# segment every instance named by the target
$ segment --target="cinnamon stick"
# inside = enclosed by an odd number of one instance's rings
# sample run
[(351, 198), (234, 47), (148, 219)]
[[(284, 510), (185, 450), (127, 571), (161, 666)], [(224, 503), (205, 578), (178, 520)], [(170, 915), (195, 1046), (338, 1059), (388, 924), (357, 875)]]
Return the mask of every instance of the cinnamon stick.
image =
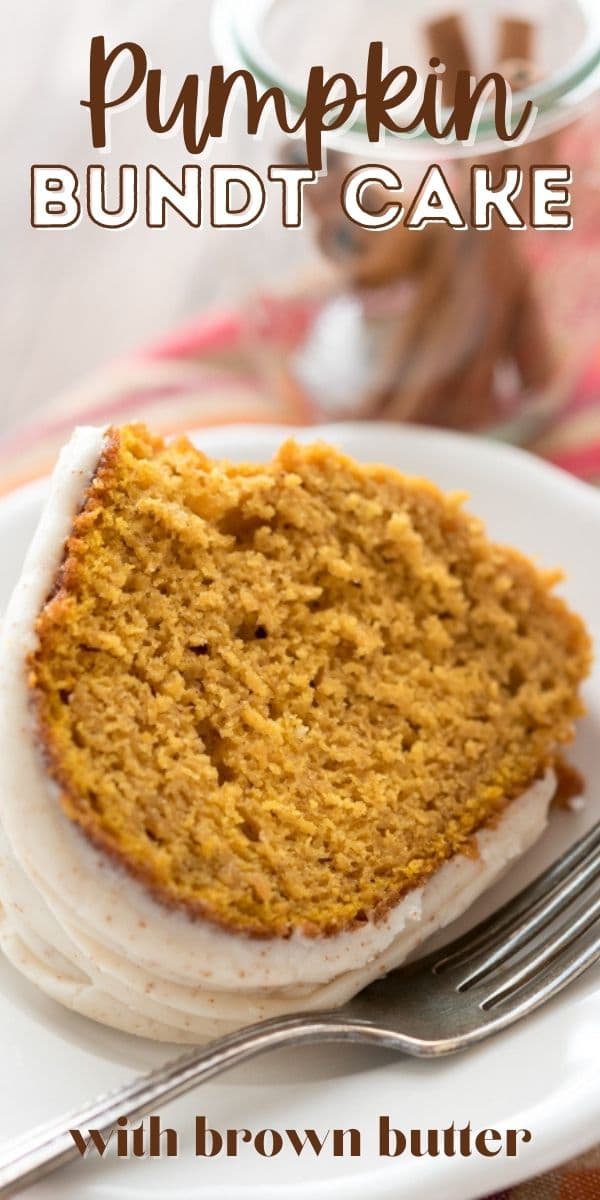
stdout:
[[(510, 348), (524, 390), (538, 391), (550, 384), (555, 371), (555, 356), (539, 299), (535, 294), (529, 270), (524, 275), (521, 288), (515, 300)], [(535, 57), (536, 53), (537, 29), (531, 21), (506, 17), (499, 24), (497, 53), (499, 61), (498, 70), (507, 78), (513, 90), (517, 92), (530, 86), (542, 78), (540, 66)], [(553, 133), (535, 142), (535, 149), (524, 144), (511, 154), (499, 156), (500, 166), (509, 161), (517, 163), (523, 167), (524, 177), (521, 201), (525, 209), (529, 208), (529, 191), (528, 168), (533, 161), (553, 162), (557, 153), (557, 135)]]
[(500, 20), (499, 24), (496, 55), (496, 60), (500, 64), (514, 60), (519, 60), (532, 63), (534, 55), (534, 41), (535, 29), (532, 21), (511, 17), (505, 17)]
[(451, 13), (444, 17), (428, 22), (425, 29), (431, 56), (439, 58), (446, 68), (443, 78), (442, 97), (444, 105), (451, 106), (454, 100), (457, 74), (461, 70), (468, 70), (472, 75), (472, 61), (462, 19), (458, 14)]

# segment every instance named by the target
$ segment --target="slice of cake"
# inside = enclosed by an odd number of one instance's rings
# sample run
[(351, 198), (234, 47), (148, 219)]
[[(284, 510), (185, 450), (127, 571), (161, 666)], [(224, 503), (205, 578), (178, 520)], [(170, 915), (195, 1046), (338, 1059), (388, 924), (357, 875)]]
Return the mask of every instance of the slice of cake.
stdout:
[(582, 709), (577, 690), (591, 659), (584, 625), (552, 590), (558, 574), (539, 571), (517, 551), (490, 544), (479, 521), (462, 511), (462, 499), (382, 466), (361, 466), (325, 445), (285, 444), (272, 462), (261, 466), (211, 461), (184, 439), (166, 445), (142, 427), (76, 431), (56, 467), (49, 498), (4, 624), (1, 652), (0, 774), (2, 945), (13, 962), (57, 999), (99, 1020), (152, 1036), (190, 1041), (271, 1014), (339, 1003), (401, 960), (431, 932), (457, 915), (542, 831), (556, 784), (556, 761)]

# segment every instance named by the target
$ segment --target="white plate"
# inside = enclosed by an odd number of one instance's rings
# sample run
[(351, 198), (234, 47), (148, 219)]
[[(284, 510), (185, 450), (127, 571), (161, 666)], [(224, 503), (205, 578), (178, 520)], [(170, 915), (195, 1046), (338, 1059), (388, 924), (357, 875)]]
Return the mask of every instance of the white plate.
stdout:
[[(460, 1057), (438, 1061), (416, 1061), (362, 1048), (320, 1047), (277, 1053), (244, 1066), (164, 1109), (163, 1119), (180, 1133), (178, 1158), (89, 1158), (30, 1190), (31, 1200), (166, 1200), (266, 1200), (314, 1200), (405, 1197), (409, 1200), (470, 1200), (546, 1169), (588, 1148), (597, 1140), (600, 1116), (600, 977), (593, 971), (525, 1023)], [(522, 452), (469, 437), (395, 426), (350, 424), (297, 432), (302, 442), (323, 436), (364, 461), (383, 461), (410, 473), (428, 476), (447, 489), (469, 490), (472, 509), (486, 520), (490, 534), (567, 571), (564, 592), (600, 640), (600, 495)], [(41, 996), (3, 961), (0, 965), (0, 1017), (2, 1068), (0, 1131), (7, 1138), (80, 1103), (170, 1056), (171, 1049), (127, 1037), (71, 1014)], [(581, 814), (556, 813), (542, 842), (474, 909), (472, 923), (523, 885), (598, 817), (597, 790), (600, 777), (600, 671), (585, 687), (589, 714), (581, 726), (572, 757), (589, 781), (588, 808)], [(288, 1151), (267, 1159), (246, 1145), (238, 1158), (194, 1158), (194, 1119), (202, 1113), (214, 1128), (327, 1129), (357, 1127), (362, 1135), (361, 1156), (334, 1158), (327, 1147), (319, 1157)], [(463, 1126), (530, 1129), (534, 1138), (516, 1157), (378, 1157), (377, 1121), (385, 1113), (402, 1130)], [(3, 565), (0, 608), (4, 606), (38, 516), (47, 486), (42, 481), (7, 497), (0, 505), (0, 538)], [(259, 460), (269, 457), (290, 431), (269, 426), (203, 431), (196, 439), (209, 454)]]

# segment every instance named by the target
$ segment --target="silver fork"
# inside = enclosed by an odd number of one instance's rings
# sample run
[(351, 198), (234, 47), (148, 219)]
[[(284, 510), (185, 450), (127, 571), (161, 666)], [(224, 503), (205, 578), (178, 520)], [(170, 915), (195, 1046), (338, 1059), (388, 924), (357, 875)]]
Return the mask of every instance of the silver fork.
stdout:
[(388, 975), (335, 1011), (292, 1015), (262, 1022), (188, 1052), (128, 1084), (8, 1144), (0, 1154), (0, 1197), (10, 1196), (80, 1155), (69, 1130), (97, 1129), (105, 1138), (124, 1114), (132, 1122), (228, 1068), (268, 1050), (308, 1042), (350, 1042), (370, 1044), (416, 1056), (433, 1057), (455, 1053), (502, 1030), (548, 1000), (600, 958), (600, 822), (518, 896), (470, 932), (425, 959)]

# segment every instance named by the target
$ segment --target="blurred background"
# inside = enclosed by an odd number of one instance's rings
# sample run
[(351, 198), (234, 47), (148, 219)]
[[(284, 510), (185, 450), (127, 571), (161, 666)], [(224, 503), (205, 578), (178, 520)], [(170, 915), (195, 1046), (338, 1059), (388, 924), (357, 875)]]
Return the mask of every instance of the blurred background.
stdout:
[[(309, 421), (345, 417), (415, 421), (490, 434), (532, 446), (587, 479), (600, 478), (600, 107), (598, 89), (600, 11), (596, 0), (408, 0), (400, 6), (392, 0), (302, 0), (89, 0), (2, 5), (0, 24), (4, 54), (0, 132), (3, 178), (0, 226), (4, 286), (0, 295), (3, 376), (0, 434), (29, 428), (28, 436), (2, 445), (23, 476), (43, 468), (73, 420), (142, 415), (166, 430), (221, 419)], [(70, 230), (32, 229), (29, 223), (29, 168), (32, 163), (68, 163), (81, 177), (91, 161), (108, 165), (154, 163), (176, 181), (187, 157), (180, 135), (158, 138), (145, 128), (143, 102), (115, 116), (110, 156), (92, 150), (88, 116), (78, 102), (87, 95), (90, 39), (103, 33), (109, 46), (128, 39), (142, 43), (153, 65), (166, 71), (172, 97), (189, 71), (206, 77), (214, 61), (258, 70), (264, 79), (298, 87), (312, 62), (363, 74), (369, 40), (380, 38), (388, 47), (390, 64), (412, 62), (423, 71), (433, 53), (446, 63), (445, 101), (451, 101), (455, 71), (502, 69), (520, 95), (534, 94), (542, 110), (532, 142), (515, 153), (520, 164), (568, 162), (573, 166), (574, 233), (455, 233), (433, 225), (418, 235), (400, 228), (383, 233), (357, 231), (340, 212), (339, 184), (350, 167), (375, 155), (359, 134), (331, 141), (328, 176), (307, 193), (305, 229), (282, 230), (279, 204), (271, 203), (262, 222), (248, 230), (193, 229), (175, 215), (164, 230), (147, 229), (140, 220), (121, 230), (102, 230), (86, 219)], [(243, 162), (264, 173), (268, 164), (302, 152), (267, 123), (261, 139), (242, 137), (240, 104), (230, 120), (228, 142), (212, 150), (209, 161)], [(448, 147), (391, 141), (380, 151), (411, 187), (430, 161), (441, 161), (459, 196), (467, 196), (469, 161)], [(472, 153), (499, 173), (507, 158), (485, 143)]]
[[(520, 442), (590, 483), (600, 483), (600, 0), (299, 0), (14, 0), (0, 5), (0, 160), (3, 168), (0, 201), (2, 393), (0, 403), (0, 493), (49, 469), (75, 423), (141, 419), (166, 432), (226, 421), (308, 422), (340, 417), (425, 422)], [(90, 39), (100, 33), (110, 45), (135, 39), (168, 75), (173, 96), (187, 71), (206, 76), (213, 62), (248, 66), (294, 87), (314, 62), (362, 74), (369, 40), (382, 39), (393, 63), (413, 62), (423, 69), (432, 53), (447, 63), (447, 100), (456, 71), (501, 68), (524, 98), (532, 90), (543, 111), (532, 142), (518, 152), (518, 162), (568, 162), (573, 168), (573, 233), (455, 233), (433, 227), (416, 236), (399, 229), (371, 235), (352, 228), (339, 211), (339, 183), (350, 166), (375, 155), (357, 136), (331, 144), (328, 178), (311, 190), (304, 230), (282, 230), (278, 204), (248, 230), (194, 229), (174, 217), (164, 230), (148, 229), (139, 221), (121, 230), (102, 230), (86, 219), (69, 231), (31, 229), (29, 218), (29, 171), (32, 163), (64, 163), (81, 175), (91, 162), (155, 164), (175, 180), (187, 158), (179, 135), (159, 139), (146, 131), (142, 104), (132, 106), (115, 119), (111, 156), (101, 156), (91, 149), (88, 115), (78, 102), (87, 95)], [(458, 196), (466, 195), (469, 163), (450, 147), (388, 143), (383, 151), (410, 187), (429, 161), (442, 162)], [(229, 139), (209, 159), (251, 164), (259, 171), (293, 153), (270, 125), (259, 140), (241, 136), (239, 105), (229, 124)], [(598, 1153), (578, 1164), (561, 1180), (532, 1185), (531, 1196), (597, 1196)], [(505, 160), (492, 145), (473, 152), (499, 172)]]
[[(140, 221), (122, 230), (101, 230), (87, 220), (69, 231), (31, 229), (29, 222), (29, 168), (31, 163), (66, 163), (79, 173), (91, 162), (104, 160), (91, 149), (88, 113), (78, 104), (88, 93), (89, 46), (92, 36), (103, 33), (109, 46), (131, 38), (143, 45), (154, 64), (165, 68), (174, 84), (190, 71), (206, 74), (215, 58), (209, 39), (209, 0), (67, 0), (29, 0), (0, 6), (0, 30), (4, 50), (1, 86), (0, 149), (3, 182), (0, 215), (4, 287), (0, 296), (0, 323), (4, 376), (0, 420), (2, 429), (68, 389), (108, 360), (149, 341), (208, 306), (219, 307), (238, 298), (251, 279), (277, 273), (275, 251), (266, 255), (262, 239), (231, 237), (225, 231), (192, 230), (182, 221), (174, 221), (163, 231), (146, 229)], [(179, 137), (157, 139), (146, 130), (142, 106), (123, 113), (115, 125), (113, 163), (156, 164), (177, 179), (186, 154)], [(248, 145), (243, 160), (251, 163), (260, 147)]]

